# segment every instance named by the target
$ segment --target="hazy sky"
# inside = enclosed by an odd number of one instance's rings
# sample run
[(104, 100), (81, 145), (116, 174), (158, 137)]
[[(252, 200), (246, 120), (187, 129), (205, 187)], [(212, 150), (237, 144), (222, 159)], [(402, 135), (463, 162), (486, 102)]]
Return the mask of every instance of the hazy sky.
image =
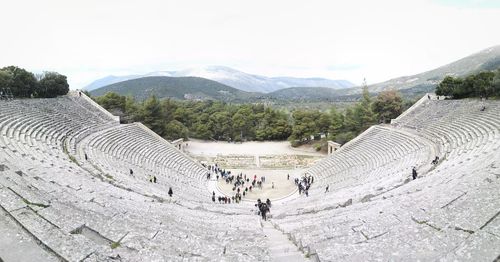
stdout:
[(175, 70), (208, 65), (224, 65), (250, 73), (272, 76), (325, 77), (335, 79), (345, 79), (360, 84), (364, 76), (370, 84), (391, 78), (417, 73), (435, 68), (491, 46), (500, 44), (500, 1), (463, 0), (395, 1), (376, 0), (358, 1), (307, 0), (299, 1), (253, 0), (249, 1), (229, 0), (128, 1), (124, 0), (32, 0), (0, 1), (0, 20), (2, 35), (0, 42), (0, 66), (15, 65), (34, 71), (56, 71), (68, 76), (72, 88), (79, 88), (98, 78), (113, 74), (118, 75), (165, 70)]

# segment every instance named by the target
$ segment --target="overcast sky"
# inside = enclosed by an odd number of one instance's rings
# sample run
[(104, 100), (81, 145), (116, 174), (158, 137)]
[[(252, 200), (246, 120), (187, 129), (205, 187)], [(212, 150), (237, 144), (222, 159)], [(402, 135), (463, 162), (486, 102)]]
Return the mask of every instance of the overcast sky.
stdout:
[(433, 69), (491, 46), (500, 44), (500, 1), (460, 0), (387, 1), (383, 0), (370, 1), (260, 0), (243, 1), (233, 0), (180, 0), (176, 1), (122, 0), (32, 0), (1, 1), (0, 20), (2, 35), (0, 42), (0, 66), (16, 65), (35, 72), (54, 71), (67, 75), (72, 89), (82, 87), (96, 79), (112, 74), (119, 75), (165, 70), (175, 70), (208, 65), (224, 65), (249, 73), (271, 76), (323, 77), (335, 79), (345, 79), (360, 85), (365, 76), (369, 84)]

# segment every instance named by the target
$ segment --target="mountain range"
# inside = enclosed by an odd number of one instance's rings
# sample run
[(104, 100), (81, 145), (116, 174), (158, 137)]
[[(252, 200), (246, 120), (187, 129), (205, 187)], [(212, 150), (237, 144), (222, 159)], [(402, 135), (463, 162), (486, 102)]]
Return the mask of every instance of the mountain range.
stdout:
[(100, 96), (110, 92), (114, 92), (122, 95), (131, 96), (138, 100), (143, 100), (153, 95), (162, 98), (170, 98), (182, 100), (216, 100), (230, 102), (245, 102), (260, 95), (262, 93), (253, 93), (240, 90), (220, 83), (212, 80), (198, 77), (179, 77), (157, 76), (150, 76), (123, 81), (93, 90), (91, 94), (95, 96)]
[(83, 88), (88, 91), (91, 91), (101, 87), (120, 82), (139, 78), (155, 76), (180, 77), (199, 77), (211, 80), (248, 92), (256, 92), (267, 93), (286, 88), (293, 87), (325, 87), (337, 89), (353, 87), (354, 84), (346, 80), (333, 80), (322, 78), (308, 78), (286, 77), (269, 77), (245, 73), (225, 66), (208, 66), (206, 67), (189, 69), (178, 71), (160, 71), (148, 73), (143, 75), (109, 76), (96, 80)]
[[(124, 95), (131, 95), (138, 99), (143, 99), (153, 94), (159, 97), (169, 97), (179, 99), (209, 99), (233, 102), (249, 102), (266, 100), (315, 101), (356, 100), (361, 92), (362, 87), (352, 87), (351, 83), (340, 80), (331, 80), (318, 78), (266, 77), (248, 74), (226, 67), (212, 66), (207, 68), (178, 71), (161, 71), (143, 75), (138, 75), (117, 77), (113, 76), (97, 80), (86, 88), (94, 95), (99, 96), (111, 91)], [(451, 63), (419, 74), (401, 77), (368, 86), (370, 93), (375, 94), (384, 90), (392, 89), (399, 90), (405, 97), (415, 97), (427, 92), (433, 92), (438, 83), (447, 75), (462, 77), (486, 70), (495, 70), (500, 68), (500, 46), (494, 46)], [(182, 77), (182, 75), (197, 75), (201, 77)], [(103, 85), (107, 85), (98, 89), (94, 88)]]

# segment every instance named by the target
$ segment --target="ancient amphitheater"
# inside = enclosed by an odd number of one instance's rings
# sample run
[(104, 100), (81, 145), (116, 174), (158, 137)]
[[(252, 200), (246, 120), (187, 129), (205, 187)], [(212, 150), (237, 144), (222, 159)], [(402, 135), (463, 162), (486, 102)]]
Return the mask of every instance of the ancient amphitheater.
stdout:
[[(206, 169), (140, 124), (119, 124), (117, 119), (88, 100), (72, 93), (67, 96), (51, 99), (35, 99), (0, 101), (0, 261), (308, 261), (493, 261), (500, 256), (500, 102), (471, 100), (423, 100), (388, 125), (374, 126), (307, 171), (316, 178), (308, 197), (291, 197), (272, 208), (272, 218), (266, 222), (256, 216), (253, 203), (222, 205), (212, 203), (209, 183), (206, 179)], [(418, 167), (418, 180), (410, 180), (412, 166)], [(436, 155), (442, 157), (437, 165), (430, 164)], [(149, 183), (150, 175), (157, 176), (158, 183)], [(175, 194), (170, 198), (167, 193), (170, 186)]]

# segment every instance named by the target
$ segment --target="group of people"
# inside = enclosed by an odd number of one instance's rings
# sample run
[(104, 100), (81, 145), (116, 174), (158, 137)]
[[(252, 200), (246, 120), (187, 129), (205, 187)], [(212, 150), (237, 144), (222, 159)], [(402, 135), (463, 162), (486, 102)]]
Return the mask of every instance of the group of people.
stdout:
[(241, 173), (237, 175), (236, 176), (232, 175), (225, 177), (227, 185), (228, 184), (232, 183), (233, 187), (232, 190), (238, 192), (242, 191), (244, 195), (253, 190), (251, 189), (257, 188), (262, 189), (262, 185), (265, 181), (265, 177), (263, 176), (258, 180), (256, 175), (254, 175), (252, 181), (249, 176), (248, 178), (246, 174)]
[[(153, 183), (157, 183), (157, 179), (155, 175), (150, 175), (149, 178), (149, 182)], [(172, 197), (173, 193), (173, 191), (171, 187), (169, 187), (168, 193), (169, 197)], [(131, 175), (133, 174), (133, 170), (131, 169), (130, 168), (131, 174)]]
[[(416, 180), (418, 176), (418, 174), (416, 166), (413, 166), (412, 169), (412, 176), (413, 180)], [(439, 156), (435, 156), (435, 157), (431, 162), (431, 164), (436, 166), (437, 165), (439, 164), (440, 158)]]
[(156, 176), (152, 175), (150, 175), (149, 178), (149, 182), (153, 183), (157, 183), (157, 179)]
[(216, 203), (216, 199), (218, 200), (219, 204), (227, 204), (236, 203), (236, 204), (240, 203), (242, 199), (242, 195), (239, 193), (235, 194), (235, 195), (230, 197), (226, 196), (220, 196), (216, 197), (216, 195), (214, 191), (212, 194), (212, 199), (213, 203)]
[(219, 178), (220, 177), (226, 177), (232, 173), (230, 172), (220, 168), (216, 162), (214, 165), (209, 165), (201, 164), (208, 169), (207, 175), (206, 176), (207, 180), (211, 179), (211, 176), (213, 172), (216, 176), (217, 181)]
[(268, 198), (266, 201), (267, 202), (262, 202), (259, 198), (256, 205), (255, 203), (255, 205), (258, 209), (258, 215), (262, 215), (261, 216), (263, 220), (267, 220), (267, 215), (270, 211), (271, 206), (271, 202)]
[(298, 188), (298, 189), (300, 196), (303, 192), (308, 198), (309, 194), (308, 192), (310, 187), (314, 181), (314, 177), (310, 175), (305, 174), (301, 179), (297, 178), (294, 179), (295, 184)]
[[(266, 177), (262, 175), (259, 179), (256, 174), (252, 177), (242, 173), (235, 175), (228, 171), (219, 167), (217, 163), (211, 165), (202, 164), (208, 171), (206, 175), (207, 180), (211, 179), (214, 174), (217, 181), (224, 179), (227, 184), (232, 184), (232, 191), (235, 192), (235, 195), (231, 197), (216, 197), (214, 192), (212, 196), (212, 200), (215, 204), (215, 201), (220, 199), (219, 203), (231, 203), (231, 201), (234, 203), (239, 203), (248, 193), (257, 188), (262, 189), (263, 185), (266, 181)], [(274, 188), (274, 181), (271, 187)]]

